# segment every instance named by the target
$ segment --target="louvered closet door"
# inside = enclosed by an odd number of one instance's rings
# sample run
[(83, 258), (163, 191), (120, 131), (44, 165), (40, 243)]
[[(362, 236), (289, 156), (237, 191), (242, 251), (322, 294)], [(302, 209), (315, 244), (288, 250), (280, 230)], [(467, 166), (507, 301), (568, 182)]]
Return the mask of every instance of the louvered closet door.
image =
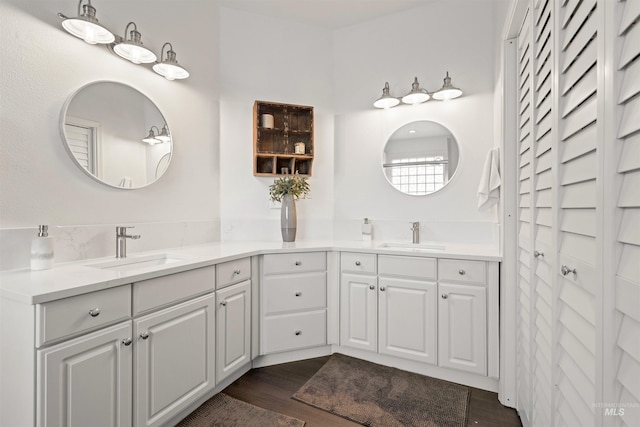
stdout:
[[(557, 270), (558, 290), (555, 356), (558, 371), (555, 380), (558, 389), (555, 401), (556, 425), (588, 427), (595, 424), (594, 405), (598, 400), (596, 396), (596, 296), (599, 292), (602, 268), (598, 246), (598, 210), (600, 203), (598, 196), (597, 108), (597, 38), (598, 12), (595, 0), (570, 0), (560, 2), (559, 61), (559, 167), (558, 171), (559, 193), (558, 266), (564, 266), (564, 274)], [(575, 269), (576, 273), (566, 271)]]
[(534, 207), (533, 212), (533, 226), (532, 291), (533, 301), (531, 333), (533, 337), (532, 356), (532, 426), (550, 426), (552, 422), (552, 326), (553, 322), (552, 307), (552, 293), (555, 214), (554, 203), (553, 175), (554, 153), (552, 149), (553, 133), (552, 89), (553, 41), (551, 36), (554, 23), (552, 14), (553, 4), (552, 0), (542, 0), (535, 3), (533, 18), (533, 54), (533, 91), (532, 95), (534, 123), (533, 128), (532, 178)]
[[(620, 175), (617, 206), (622, 212), (619, 218), (617, 241), (622, 248), (616, 260), (617, 269), (615, 278), (616, 308), (619, 318), (617, 322), (619, 328), (616, 332), (618, 352), (620, 356), (617, 360), (616, 373), (616, 400), (621, 403), (636, 403), (640, 402), (640, 239), (640, 26), (637, 22), (640, 18), (640, 0), (628, 0), (617, 5), (622, 10), (617, 42), (622, 48), (617, 64), (618, 76), (622, 83), (617, 100), (622, 109), (617, 136), (622, 147), (617, 170)], [(625, 408), (625, 415), (618, 418), (621, 426), (640, 426), (640, 408)]]
[(518, 286), (517, 371), (517, 406), (521, 416), (527, 420), (531, 419), (531, 326), (531, 307), (532, 299), (531, 290), (532, 228), (531, 224), (532, 210), (531, 181), (532, 159), (532, 123), (531, 90), (532, 85), (531, 72), (532, 53), (531, 48), (531, 25), (528, 11), (525, 17), (518, 39), (518, 55), (519, 91), (518, 95), (519, 117), (519, 152), (518, 192), (519, 196), (518, 213)]

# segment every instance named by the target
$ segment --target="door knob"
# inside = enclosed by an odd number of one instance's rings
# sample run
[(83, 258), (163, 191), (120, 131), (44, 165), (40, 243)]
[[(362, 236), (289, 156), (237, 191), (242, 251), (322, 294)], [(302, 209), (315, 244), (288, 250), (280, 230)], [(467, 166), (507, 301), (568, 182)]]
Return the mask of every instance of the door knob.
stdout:
[(96, 308), (91, 309), (90, 308), (89, 313), (91, 317), (95, 317), (99, 316), (100, 312), (100, 309), (96, 307)]
[(543, 252), (535, 251), (534, 252), (534, 257), (538, 258), (540, 257), (544, 257), (544, 253)]
[(125, 346), (127, 346), (131, 345), (132, 341), (131, 338), (126, 338), (121, 341)]
[(448, 295), (446, 294), (442, 294), (441, 297), (443, 299), (447, 299), (448, 297)]
[(376, 289), (375, 288), (375, 286), (373, 285), (369, 285), (369, 289), (372, 290)]
[(563, 276), (567, 276), (570, 273), (577, 274), (577, 272), (575, 268), (572, 269), (566, 266), (567, 265), (562, 265), (561, 269), (561, 273)]
[(140, 338), (142, 338), (144, 340), (148, 339), (149, 337), (150, 336), (148, 331), (145, 331), (140, 334)]

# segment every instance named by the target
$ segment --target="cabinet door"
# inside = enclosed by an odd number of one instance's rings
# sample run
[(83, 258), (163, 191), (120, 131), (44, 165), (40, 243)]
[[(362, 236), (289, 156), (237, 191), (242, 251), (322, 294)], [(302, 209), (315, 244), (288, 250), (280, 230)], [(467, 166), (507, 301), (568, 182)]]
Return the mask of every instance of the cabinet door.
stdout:
[(131, 320), (42, 350), (37, 351), (37, 371), (38, 393), (37, 400), (38, 426), (46, 427), (59, 426), (98, 426), (121, 427), (131, 426), (132, 414), (132, 369)]
[(438, 354), (439, 366), (454, 368), (486, 376), (487, 370), (487, 359), (486, 292), (485, 287), (480, 286), (439, 283), (439, 290), (440, 295), (438, 307), (439, 312), (438, 347)]
[(199, 397), (214, 387), (215, 357), (214, 351), (215, 333), (214, 294), (209, 294), (134, 320), (134, 342), (136, 346), (134, 388), (136, 402), (134, 414), (137, 426), (154, 426), (159, 425), (182, 410)]
[(436, 282), (430, 282), (379, 277), (379, 352), (381, 353), (434, 364), (436, 363), (437, 315)]
[(251, 314), (251, 281), (247, 280), (238, 284), (223, 289), (216, 292), (217, 303), (216, 310), (217, 345), (216, 350), (216, 383), (220, 382), (250, 360)]
[(377, 280), (376, 276), (346, 274), (342, 274), (341, 280), (340, 311), (340, 341), (341, 345), (377, 352)]

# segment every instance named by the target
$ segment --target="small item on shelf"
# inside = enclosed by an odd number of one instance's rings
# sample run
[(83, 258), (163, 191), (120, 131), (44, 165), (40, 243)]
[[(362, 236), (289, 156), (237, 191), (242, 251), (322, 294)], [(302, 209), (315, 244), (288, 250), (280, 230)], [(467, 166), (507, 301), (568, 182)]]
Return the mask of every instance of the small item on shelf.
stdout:
[(368, 218), (364, 218), (364, 222), (362, 226), (362, 235), (363, 241), (371, 241), (372, 239), (372, 225), (369, 220)]
[(263, 128), (272, 129), (274, 128), (274, 116), (271, 114), (262, 114), (261, 119), (261, 125)]
[(54, 243), (53, 238), (48, 235), (48, 225), (39, 225), (39, 231), (37, 236), (33, 238), (31, 246), (31, 263), (30, 261), (31, 270), (43, 270), (52, 268), (54, 263)]
[(283, 167), (282, 169), (281, 167), (281, 174), (289, 174), (289, 169), (287, 167)]
[(294, 150), (295, 154), (305, 154), (305, 146), (304, 142), (298, 142), (294, 144)]

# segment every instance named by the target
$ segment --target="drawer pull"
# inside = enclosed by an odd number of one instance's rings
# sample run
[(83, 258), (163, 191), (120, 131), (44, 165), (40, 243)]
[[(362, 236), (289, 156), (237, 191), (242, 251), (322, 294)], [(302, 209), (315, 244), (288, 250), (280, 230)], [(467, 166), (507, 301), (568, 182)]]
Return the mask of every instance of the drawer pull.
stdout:
[(448, 295), (446, 294), (442, 294), (441, 297), (443, 299), (447, 299), (448, 297)]
[(131, 338), (126, 338), (121, 341), (123, 345), (128, 346), (130, 346), (132, 342)]
[(375, 288), (375, 286), (373, 285), (369, 285), (369, 289), (372, 290), (376, 289)]
[(150, 335), (148, 331), (147, 331), (140, 333), (140, 338), (142, 338), (144, 340), (148, 339)]
[(241, 272), (241, 270), (239, 269), (235, 269), (233, 273), (235, 275), (239, 275)]
[(361, 264), (361, 262), (359, 261), (355, 261), (355, 265), (358, 266), (362, 265)]
[(381, 288), (380, 286), (380, 291), (384, 292), (385, 291), (385, 287), (383, 285)]
[(302, 333), (302, 331), (298, 330), (296, 332), (295, 330), (295, 335), (298, 336), (300, 336)]
[(577, 272), (575, 268), (572, 269), (568, 267), (565, 265), (564, 264), (561, 268), (561, 273), (563, 276), (567, 276), (569, 273), (573, 273), (575, 276), (577, 273)]
[(544, 257), (544, 253), (543, 252), (535, 251), (534, 252), (534, 257), (538, 258), (540, 257)]
[(89, 310), (89, 313), (91, 317), (95, 317), (99, 316), (100, 312), (100, 309), (98, 308), (94, 308)]
[(295, 264), (296, 266), (300, 266), (302, 264), (301, 261), (295, 261)]
[(459, 276), (460, 275), (464, 275), (466, 274), (465, 270), (461, 269), (458, 271)]
[(299, 291), (297, 292), (295, 292), (295, 296), (298, 297), (299, 297), (303, 294)]
[(220, 305), (224, 307), (228, 306), (227, 305), (227, 301), (225, 300), (221, 302)]

